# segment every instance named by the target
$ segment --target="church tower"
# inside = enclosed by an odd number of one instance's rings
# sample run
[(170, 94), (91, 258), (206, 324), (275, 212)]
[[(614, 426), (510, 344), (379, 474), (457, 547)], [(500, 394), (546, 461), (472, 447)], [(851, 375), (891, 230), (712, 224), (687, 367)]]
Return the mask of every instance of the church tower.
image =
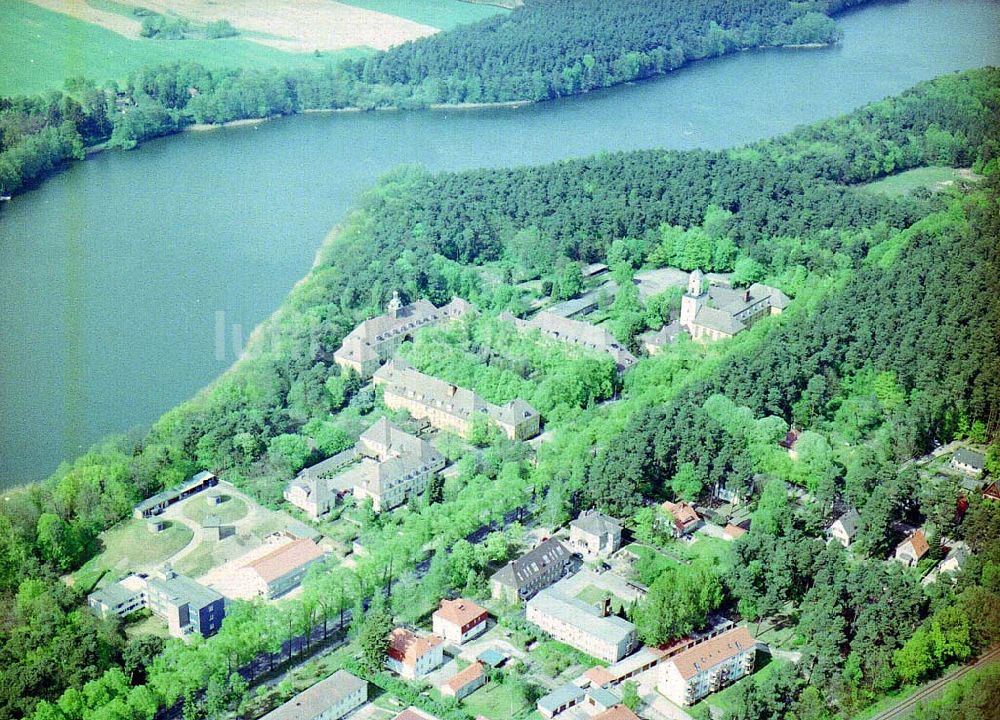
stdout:
[(690, 331), (690, 326), (694, 322), (697, 311), (703, 300), (703, 281), (704, 277), (700, 269), (695, 269), (689, 276), (688, 286), (687, 291), (682, 298), (681, 307), (681, 312), (679, 321), (682, 326)]
[(391, 299), (387, 306), (387, 314), (395, 320), (398, 316), (399, 312), (403, 306), (398, 291), (394, 291)]

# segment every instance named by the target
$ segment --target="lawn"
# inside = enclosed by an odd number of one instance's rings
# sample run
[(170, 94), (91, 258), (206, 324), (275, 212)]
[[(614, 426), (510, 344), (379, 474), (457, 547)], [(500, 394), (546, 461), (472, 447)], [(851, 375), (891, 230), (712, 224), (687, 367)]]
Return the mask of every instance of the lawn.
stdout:
[(459, 0), (340, 0), (346, 4), (395, 16), (444, 30), (450, 29), (458, 25), (475, 22), (508, 11), (497, 6), (467, 2)]
[(148, 530), (146, 521), (132, 519), (105, 532), (99, 537), (104, 549), (74, 573), (74, 579), (83, 589), (88, 589), (105, 571), (115, 578), (136, 570), (151, 568), (165, 561), (184, 547), (191, 541), (193, 534), (189, 528), (177, 522), (171, 522), (168, 528), (155, 535)]
[(348, 50), (341, 53), (323, 53), (322, 57), (284, 52), (239, 38), (216, 40), (180, 40), (130, 39), (101, 27), (35, 6), (22, 0), (5, 0), (0, 8), (0, 95), (29, 94), (63, 87), (65, 78), (80, 75), (99, 81), (123, 80), (133, 71), (153, 65), (179, 61), (195, 61), (212, 68), (251, 67), (273, 68), (322, 67), (332, 58), (368, 52), (364, 50)]
[(484, 686), (467, 697), (462, 702), (466, 710), (473, 715), (481, 715), (492, 720), (505, 720), (516, 716), (527, 708), (522, 696), (517, 692), (514, 683), (493, 682)]
[[(758, 653), (758, 670), (751, 676), (745, 677), (722, 690), (709, 696), (692, 707), (696, 708), (703, 705), (711, 705), (727, 714), (736, 711), (735, 696), (738, 686), (744, 683), (753, 682), (761, 683), (786, 663), (782, 661), (771, 660), (769, 655)], [(764, 662), (768, 663), (761, 667)]]
[(670, 553), (692, 561), (702, 561), (709, 565), (718, 565), (723, 568), (727, 565), (731, 543), (727, 541), (701, 533), (696, 533), (692, 543), (682, 542), (671, 543), (666, 549)]
[(247, 507), (245, 502), (239, 498), (229, 496), (225, 501), (218, 505), (209, 505), (206, 495), (202, 494), (188, 500), (183, 509), (183, 515), (201, 524), (209, 515), (216, 515), (224, 523), (232, 523), (243, 519), (247, 514)]
[(974, 176), (966, 170), (937, 166), (930, 166), (904, 171), (864, 185), (868, 190), (894, 196), (901, 196), (920, 188), (925, 188), (936, 191), (953, 184), (958, 180), (975, 180)]

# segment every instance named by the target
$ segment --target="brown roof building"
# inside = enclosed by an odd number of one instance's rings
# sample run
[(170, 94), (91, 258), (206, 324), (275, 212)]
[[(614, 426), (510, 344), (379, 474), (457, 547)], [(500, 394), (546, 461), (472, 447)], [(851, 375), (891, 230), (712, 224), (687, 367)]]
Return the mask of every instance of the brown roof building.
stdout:
[(592, 720), (640, 720), (639, 716), (623, 704), (618, 704), (599, 714), (593, 717)]
[(672, 701), (679, 705), (690, 705), (713, 692), (753, 671), (757, 643), (745, 627), (738, 627), (696, 645), (670, 658), (661, 667), (658, 689)]
[(396, 628), (391, 632), (387, 660), (387, 666), (405, 678), (412, 680), (423, 676), (440, 666), (443, 661), (443, 640), (435, 635), (419, 636), (405, 628)]
[(443, 599), (438, 610), (432, 614), (433, 633), (455, 644), (461, 644), (479, 635), (487, 629), (488, 614), (486, 610), (470, 600), (459, 598), (455, 600)]
[(895, 550), (894, 558), (899, 561), (910, 567), (915, 566), (926, 554), (930, 548), (923, 530), (919, 528), (898, 545)]
[(300, 584), (310, 566), (324, 558), (326, 554), (311, 538), (301, 538), (285, 544), (265, 555), (245, 565), (251, 581), (255, 586), (258, 594), (268, 598), (274, 598), (286, 593)]
[(459, 701), (469, 695), (485, 683), (486, 677), (482, 663), (474, 662), (451, 678), (442, 685), (440, 691), (443, 697), (452, 697)]
[(264, 716), (262, 720), (339, 720), (367, 701), (367, 682), (344, 670), (339, 670), (329, 677), (311, 686), (271, 712)]
[(701, 524), (702, 520), (692, 506), (685, 502), (674, 503), (666, 500), (661, 506), (665, 511), (669, 512), (673, 519), (673, 533), (677, 538), (694, 530)]
[(620, 371), (635, 365), (636, 358), (606, 329), (586, 322), (575, 320), (546, 311), (542, 311), (529, 321), (520, 320), (508, 312), (501, 314), (500, 319), (513, 323), (521, 331), (538, 330), (542, 335), (558, 341), (571, 344), (611, 356)]

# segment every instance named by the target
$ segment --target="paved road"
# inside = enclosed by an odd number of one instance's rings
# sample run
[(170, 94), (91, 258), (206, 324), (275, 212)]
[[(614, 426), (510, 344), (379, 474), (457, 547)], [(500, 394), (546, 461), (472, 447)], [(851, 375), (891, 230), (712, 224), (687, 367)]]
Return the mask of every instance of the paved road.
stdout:
[(874, 716), (871, 720), (897, 720), (908, 717), (916, 708), (917, 704), (932, 699), (941, 693), (947, 685), (959, 679), (971, 671), (985, 666), (1000, 660), (1000, 645), (988, 652), (973, 664), (965, 665), (949, 673), (937, 680), (926, 684), (922, 689), (899, 704)]

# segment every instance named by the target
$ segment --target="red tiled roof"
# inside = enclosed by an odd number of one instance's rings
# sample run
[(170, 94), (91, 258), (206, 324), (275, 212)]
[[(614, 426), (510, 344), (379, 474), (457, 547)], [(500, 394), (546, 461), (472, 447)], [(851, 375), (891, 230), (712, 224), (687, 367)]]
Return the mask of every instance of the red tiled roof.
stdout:
[(257, 573), (264, 582), (269, 583), (323, 556), (324, 552), (314, 541), (308, 538), (302, 538), (283, 545), (270, 553), (247, 564), (246, 567)]
[(923, 530), (918, 529), (899, 545), (900, 547), (909, 543), (913, 549), (915, 555), (918, 559), (928, 552), (930, 548)]
[(445, 684), (449, 688), (456, 693), (467, 685), (479, 679), (483, 674), (483, 665), (479, 662), (475, 662), (449, 679)]
[(674, 664), (685, 679), (689, 679), (725, 661), (754, 646), (756, 642), (749, 632), (746, 627), (738, 627), (696, 645), (672, 658), (668, 662)]
[(487, 614), (487, 611), (473, 602), (462, 598), (454, 600), (442, 599), (440, 607), (433, 615), (453, 624), (463, 627)]
[(641, 720), (636, 714), (623, 704), (618, 704), (599, 714), (593, 717), (592, 720)]
[(694, 523), (698, 522), (700, 518), (695, 510), (690, 505), (685, 502), (675, 503), (667, 501), (662, 504), (662, 508), (670, 513), (673, 517), (676, 525), (682, 529)]
[(983, 494), (984, 499), (1000, 500), (1000, 487), (997, 482), (993, 482), (984, 489)]
[(405, 628), (395, 628), (390, 635), (390, 643), (388, 653), (390, 657), (407, 665), (414, 665), (418, 659), (442, 643), (442, 639), (434, 635), (420, 637)]
[(596, 666), (585, 672), (584, 677), (588, 679), (593, 686), (604, 687), (615, 680), (615, 676), (604, 667)]

